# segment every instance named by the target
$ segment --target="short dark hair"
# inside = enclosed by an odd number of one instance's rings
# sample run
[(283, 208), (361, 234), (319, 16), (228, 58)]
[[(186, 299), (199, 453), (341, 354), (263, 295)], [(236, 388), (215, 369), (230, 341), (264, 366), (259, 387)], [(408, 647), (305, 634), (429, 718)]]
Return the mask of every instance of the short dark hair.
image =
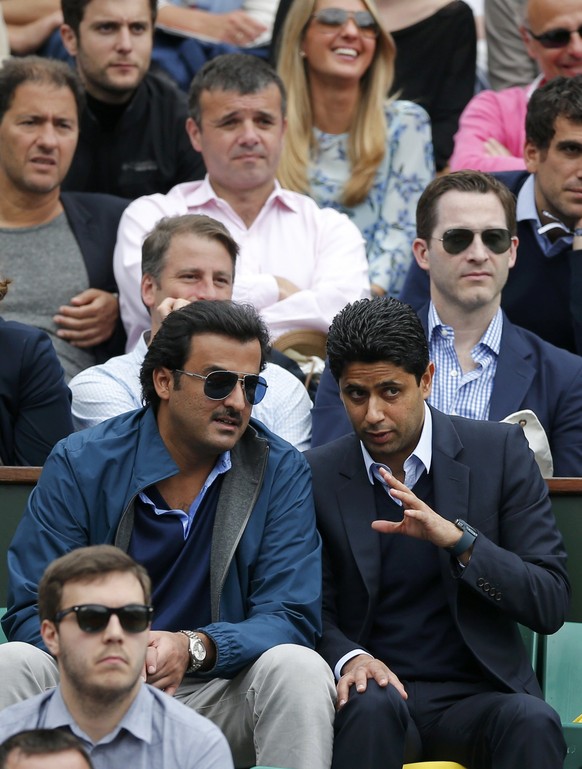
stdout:
[[(61, 0), (61, 6), (64, 23), (71, 27), (78, 38), (80, 25), (84, 17), (86, 8), (93, 0)], [(157, 15), (157, 0), (148, 0), (149, 2), (152, 25), (154, 26)]]
[(555, 77), (543, 86), (534, 90), (528, 102), (525, 127), (526, 139), (539, 149), (547, 149), (550, 144), (555, 133), (555, 121), (559, 116), (576, 123), (582, 123), (582, 75), (577, 75), (573, 77)]
[[(157, 412), (160, 400), (153, 383), (153, 374), (155, 370), (164, 367), (174, 372), (178, 369), (182, 369), (191, 352), (194, 337), (201, 334), (210, 333), (222, 335), (244, 343), (257, 339), (261, 349), (261, 369), (264, 368), (269, 349), (269, 332), (263, 320), (253, 306), (225, 300), (199, 300), (172, 312), (163, 321), (160, 328), (151, 342), (140, 372), (143, 401)], [(174, 373), (174, 388), (179, 390), (181, 374)]]
[(354, 362), (372, 363), (386, 361), (402, 368), (408, 373), (414, 375), (418, 384), (427, 368), (429, 361), (428, 345), (425, 333), (419, 318), (411, 307), (392, 297), (378, 297), (371, 299), (363, 299), (348, 305), (335, 316), (329, 330), (327, 342), (327, 352), (331, 373), (338, 382), (346, 364)]
[(0, 769), (6, 769), (9, 756), (13, 751), (17, 751), (26, 756), (56, 754), (72, 750), (78, 752), (85, 761), (88, 768), (93, 769), (93, 763), (85, 751), (82, 743), (76, 736), (64, 729), (58, 728), (54, 729), (38, 728), (19, 732), (6, 739), (0, 746)]
[(470, 170), (463, 170), (437, 177), (430, 182), (424, 190), (418, 201), (416, 211), (416, 223), (417, 237), (427, 240), (431, 238), (436, 228), (438, 200), (446, 193), (450, 191), (485, 194), (492, 193), (496, 195), (504, 210), (507, 228), (512, 236), (516, 235), (517, 228), (516, 215), (516, 205), (514, 196), (507, 186), (488, 173)]
[(16, 89), (21, 85), (29, 82), (61, 88), (68, 88), (74, 96), (78, 117), (84, 108), (85, 100), (84, 90), (76, 73), (72, 68), (63, 62), (36, 56), (28, 56), (24, 57), (15, 57), (5, 60), (0, 67), (0, 123), (13, 102)]
[(281, 96), (281, 113), (285, 117), (287, 100), (285, 86), (274, 68), (261, 58), (250, 54), (237, 53), (220, 55), (206, 63), (197, 73), (191, 83), (188, 96), (189, 114), (200, 129), (202, 119), (200, 100), (202, 92), (218, 90), (235, 92), (242, 95), (254, 94), (267, 88), (273, 84), (277, 86)]
[(146, 570), (125, 552), (112, 545), (103, 544), (75, 549), (51, 562), (45, 571), (39, 583), (38, 594), (39, 617), (41, 621), (46, 619), (54, 622), (57, 612), (62, 609), (61, 602), (64, 585), (71, 582), (89, 582), (114, 572), (129, 573), (134, 575), (143, 589), (145, 603), (149, 605), (151, 598), (151, 582)]
[(238, 245), (223, 224), (208, 216), (196, 214), (188, 214), (179, 216), (167, 217), (160, 220), (146, 238), (142, 246), (142, 274), (148, 274), (152, 276), (158, 285), (161, 273), (164, 267), (164, 258), (173, 238), (180, 235), (190, 234), (206, 240), (216, 241), (223, 245), (231, 258), (234, 279), (236, 261), (239, 251)]

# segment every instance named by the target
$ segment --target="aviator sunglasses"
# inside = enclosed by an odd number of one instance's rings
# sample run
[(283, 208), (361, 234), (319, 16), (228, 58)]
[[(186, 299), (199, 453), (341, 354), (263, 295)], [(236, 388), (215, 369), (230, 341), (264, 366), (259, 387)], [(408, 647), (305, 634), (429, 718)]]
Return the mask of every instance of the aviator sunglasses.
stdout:
[(446, 252), (452, 255), (457, 255), (469, 247), (473, 241), (476, 234), (480, 234), (481, 239), (484, 245), (495, 254), (501, 254), (505, 252), (510, 248), (511, 242), (511, 235), (509, 230), (501, 228), (494, 228), (486, 229), (478, 233), (466, 228), (455, 228), (445, 231), (442, 238), (433, 238), (443, 243), (443, 247)]
[(332, 29), (342, 28), (350, 19), (352, 19), (364, 37), (377, 37), (379, 33), (379, 25), (371, 14), (367, 11), (348, 11), (344, 9), (336, 8), (324, 8), (312, 14), (311, 18), (315, 19), (322, 26)]
[(111, 608), (103, 605), (95, 604), (87, 604), (73, 606), (58, 612), (55, 617), (55, 622), (59, 623), (68, 614), (75, 613), (79, 628), (84, 632), (95, 633), (105, 630), (113, 613), (117, 616), (124, 631), (131, 633), (139, 633), (145, 631), (151, 621), (153, 610), (152, 606), (137, 604), (131, 604), (120, 607)]
[(268, 385), (265, 379), (259, 375), (249, 374), (239, 376), (237, 372), (229, 371), (215, 371), (205, 376), (200, 374), (179, 369), (175, 369), (176, 373), (204, 380), (204, 393), (210, 400), (222, 400), (228, 397), (240, 381), (247, 401), (251, 405), (255, 405), (261, 402), (265, 396)]
[(569, 43), (572, 35), (576, 33), (580, 36), (582, 36), (582, 26), (573, 31), (563, 28), (554, 29), (538, 35), (527, 29), (528, 34), (542, 45), (545, 49), (556, 49), (566, 47)]

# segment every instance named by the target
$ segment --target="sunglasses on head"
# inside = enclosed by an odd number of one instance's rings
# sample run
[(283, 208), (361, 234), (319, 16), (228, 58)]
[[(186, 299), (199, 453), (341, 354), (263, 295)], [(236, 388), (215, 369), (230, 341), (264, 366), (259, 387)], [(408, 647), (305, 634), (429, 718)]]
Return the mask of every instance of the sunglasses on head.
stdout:
[(222, 400), (228, 397), (240, 381), (247, 401), (251, 405), (255, 405), (261, 402), (266, 393), (268, 385), (265, 379), (259, 375), (247, 374), (240, 376), (237, 372), (229, 371), (215, 371), (205, 376), (197, 373), (176, 369), (175, 372), (204, 380), (204, 393), (210, 400)]
[(481, 239), (484, 245), (495, 254), (501, 254), (505, 252), (510, 248), (511, 242), (511, 235), (509, 230), (501, 228), (494, 228), (486, 229), (478, 233), (466, 228), (455, 228), (445, 231), (442, 238), (434, 238), (443, 243), (443, 247), (446, 252), (452, 255), (459, 254), (470, 246), (473, 241), (476, 234), (480, 234)]
[(355, 24), (361, 32), (363, 36), (370, 37), (376, 37), (379, 32), (379, 25), (371, 14), (367, 11), (348, 11), (344, 9), (336, 8), (324, 8), (312, 14), (311, 18), (315, 19), (320, 25), (334, 29), (343, 27), (347, 23), (349, 19), (353, 20)]
[(55, 622), (59, 623), (68, 614), (75, 613), (79, 628), (84, 632), (95, 633), (105, 630), (113, 613), (117, 616), (124, 631), (131, 633), (139, 633), (145, 631), (151, 621), (153, 613), (153, 607), (139, 604), (131, 604), (120, 607), (111, 608), (103, 605), (93, 604), (87, 604), (73, 606), (58, 612), (55, 617)]
[(554, 49), (566, 47), (569, 43), (572, 35), (576, 33), (580, 36), (582, 36), (582, 26), (573, 31), (563, 28), (561, 28), (548, 31), (539, 35), (534, 34), (531, 30), (527, 30), (528, 34), (537, 41), (545, 48), (550, 49)]

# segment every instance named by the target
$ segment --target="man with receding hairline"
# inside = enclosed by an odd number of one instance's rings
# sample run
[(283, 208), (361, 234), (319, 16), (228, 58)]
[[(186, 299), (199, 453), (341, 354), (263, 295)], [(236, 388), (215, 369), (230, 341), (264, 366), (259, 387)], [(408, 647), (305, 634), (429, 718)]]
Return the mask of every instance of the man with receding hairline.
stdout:
[(188, 213), (206, 214), (222, 222), (241, 248), (232, 298), (253, 304), (265, 320), (274, 339), (292, 329), (315, 329), (326, 333), (333, 316), (347, 302), (369, 295), (368, 267), (361, 233), (347, 216), (331, 209), (320, 209), (310, 197), (281, 188), (275, 177), (286, 129), (286, 96), (284, 86), (276, 72), (260, 58), (243, 54), (219, 55), (203, 67), (193, 79), (189, 95), (190, 113), (186, 126), (193, 146), (201, 152), (208, 170), (204, 181), (177, 185), (165, 195), (150, 195), (133, 202), (120, 222), (114, 260), (119, 287), (121, 312), (130, 350), (150, 322), (140, 296), (141, 246), (146, 235), (160, 218)]

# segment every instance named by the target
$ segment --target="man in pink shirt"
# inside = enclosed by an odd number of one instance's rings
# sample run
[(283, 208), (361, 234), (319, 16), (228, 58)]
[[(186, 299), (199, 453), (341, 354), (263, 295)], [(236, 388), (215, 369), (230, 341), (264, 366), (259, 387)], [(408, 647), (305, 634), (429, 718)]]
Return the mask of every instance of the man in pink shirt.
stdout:
[(369, 296), (370, 287), (363, 238), (355, 225), (345, 215), (331, 209), (320, 209), (310, 197), (280, 188), (275, 176), (286, 128), (284, 87), (275, 71), (261, 59), (243, 54), (230, 54), (213, 59), (195, 77), (190, 90), (187, 130), (194, 148), (201, 152), (208, 172), (204, 181), (178, 184), (167, 193), (142, 197), (130, 204), (120, 223), (114, 257), (114, 268), (120, 294), (120, 308), (130, 350), (151, 322), (141, 299), (141, 247), (144, 238), (161, 217), (195, 213), (209, 215), (226, 226), (240, 248), (232, 299), (254, 304), (266, 322), (273, 338), (293, 329), (316, 329), (326, 333), (335, 314), (348, 303)]
[(455, 147), (450, 163), (451, 171), (467, 168), (489, 172), (517, 170), (526, 170), (523, 154), (525, 143), (525, 118), (529, 97), (536, 88), (557, 76), (571, 77), (582, 73), (582, 4), (577, 0), (528, 0), (521, 33), (529, 54), (538, 64), (541, 74), (534, 82), (525, 88), (520, 86), (507, 88), (497, 92), (488, 90), (481, 92), (471, 100), (461, 115), (458, 132), (455, 137)]

